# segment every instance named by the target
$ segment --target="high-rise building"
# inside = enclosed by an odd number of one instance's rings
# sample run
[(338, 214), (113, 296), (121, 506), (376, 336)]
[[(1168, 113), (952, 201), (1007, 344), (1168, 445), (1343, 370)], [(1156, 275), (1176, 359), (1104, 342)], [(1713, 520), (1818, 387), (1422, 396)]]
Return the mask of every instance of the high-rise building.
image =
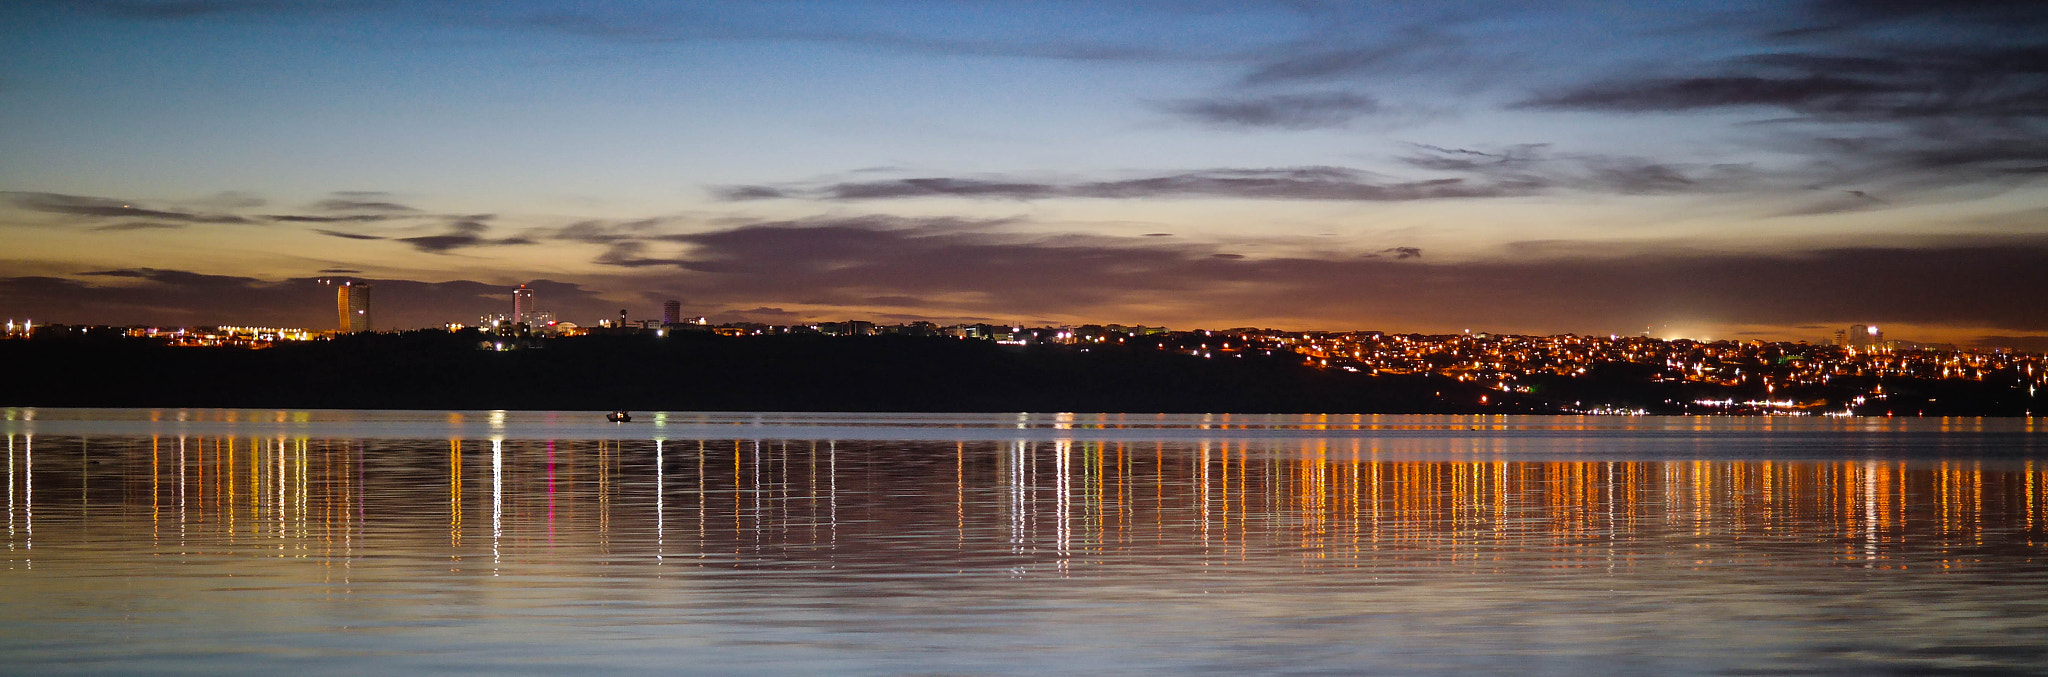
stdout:
[(514, 322), (531, 323), (530, 315), (535, 312), (536, 308), (534, 302), (533, 290), (521, 284), (517, 289), (513, 290), (513, 300), (514, 304), (512, 318)]
[(676, 324), (681, 322), (680, 308), (680, 302), (677, 300), (666, 300), (662, 306), (663, 310), (662, 319), (663, 324)]
[(337, 294), (338, 330), (343, 333), (369, 332), (372, 326), (370, 310), (370, 285), (349, 281), (336, 284)]

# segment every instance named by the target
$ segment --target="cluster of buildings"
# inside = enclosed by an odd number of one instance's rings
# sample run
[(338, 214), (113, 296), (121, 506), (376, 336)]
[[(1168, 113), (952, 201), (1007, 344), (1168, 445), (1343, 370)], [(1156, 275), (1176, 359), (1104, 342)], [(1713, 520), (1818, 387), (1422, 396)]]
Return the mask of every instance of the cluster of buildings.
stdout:
[[(987, 324), (940, 325), (923, 321), (884, 325), (860, 320), (782, 325), (739, 322), (713, 325), (704, 317), (683, 316), (680, 301), (665, 301), (660, 319), (630, 320), (626, 310), (587, 327), (560, 320), (537, 305), (534, 290), (524, 285), (512, 290), (510, 313), (483, 316), (478, 325), (448, 324), (449, 331), (476, 328), (497, 336), (482, 344), (497, 350), (533, 345), (536, 338), (598, 334), (705, 332), (728, 336), (811, 334), (838, 336), (893, 335), (983, 340), (1009, 345), (1117, 345), (1179, 353), (1209, 359), (1254, 356), (1295, 356), (1317, 367), (1374, 375), (1431, 374), (1506, 392), (1531, 392), (1531, 381), (1546, 377), (1584, 377), (1626, 371), (1629, 378), (1657, 383), (1693, 383), (1736, 388), (1759, 396), (1746, 401), (1700, 401), (1698, 405), (1773, 410), (1808, 408), (1791, 392), (1852, 382), (1866, 384), (1897, 378), (1980, 381), (1991, 379), (2024, 383), (2029, 397), (2048, 384), (2048, 360), (2039, 355), (1996, 350), (1977, 351), (1888, 340), (1877, 326), (1854, 324), (1813, 345), (1805, 342), (1663, 340), (1644, 336), (1534, 336), (1469, 333), (1436, 335), (1365, 332), (1295, 332), (1256, 328), (1174, 331), (1161, 327), (1109, 325), (1045, 327)], [(150, 338), (178, 346), (234, 346), (259, 348), (287, 341), (302, 341), (373, 330), (372, 285), (353, 281), (322, 281), (335, 287), (336, 328), (332, 332), (284, 327), (52, 327), (8, 320), (4, 338), (54, 333)], [(1881, 385), (1868, 396), (1883, 397)]]

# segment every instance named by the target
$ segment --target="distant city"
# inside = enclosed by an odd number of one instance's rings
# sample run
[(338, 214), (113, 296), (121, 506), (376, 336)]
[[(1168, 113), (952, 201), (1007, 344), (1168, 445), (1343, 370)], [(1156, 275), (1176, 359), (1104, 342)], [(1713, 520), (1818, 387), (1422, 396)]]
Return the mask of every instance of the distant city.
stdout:
[[(1633, 378), (1651, 383), (1704, 384), (1757, 395), (1743, 398), (1703, 399), (1685, 403), (1688, 412), (1842, 414), (1887, 396), (1883, 383), (1888, 379), (2010, 383), (2031, 398), (2048, 383), (2048, 358), (2038, 354), (1999, 349), (1983, 350), (1889, 339), (1878, 325), (1848, 325), (1817, 342), (1660, 339), (1647, 336), (1597, 335), (1532, 336), (1475, 332), (1430, 335), (1363, 331), (1294, 331), (1263, 328), (1173, 330), (1157, 326), (1111, 324), (1046, 327), (994, 324), (878, 323), (861, 320), (780, 325), (745, 322), (712, 323), (706, 316), (683, 316), (680, 300), (664, 301), (660, 319), (634, 319), (625, 308), (588, 326), (562, 320), (538, 306), (534, 290), (522, 285), (511, 292), (509, 313), (486, 314), (471, 322), (451, 322), (435, 328), (404, 330), (473, 333), (478, 350), (503, 351), (539, 347), (547, 340), (596, 335), (649, 335), (656, 338), (687, 333), (733, 337), (786, 335), (942, 337), (1017, 346), (1115, 346), (1213, 359), (1294, 355), (1315, 368), (1371, 375), (1434, 375), (1504, 393), (1533, 393), (1532, 377), (1580, 377), (1625, 365)], [(371, 284), (334, 279), (336, 326), (332, 329), (244, 326), (181, 327), (44, 325), (9, 319), (2, 339), (106, 336), (159, 342), (169, 346), (261, 349), (292, 342), (331, 340), (344, 335), (375, 332)], [(1799, 396), (1801, 390), (1830, 389), (1834, 394), (1851, 382), (1861, 390), (1848, 402)], [(1624, 409), (1600, 409), (1586, 413), (1643, 413)]]

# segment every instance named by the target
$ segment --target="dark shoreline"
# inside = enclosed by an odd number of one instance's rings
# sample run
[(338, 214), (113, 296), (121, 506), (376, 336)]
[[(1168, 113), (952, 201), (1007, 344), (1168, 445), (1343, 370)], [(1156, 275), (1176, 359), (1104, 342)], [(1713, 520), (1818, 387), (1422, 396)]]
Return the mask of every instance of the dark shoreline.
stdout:
[[(936, 337), (783, 335), (733, 338), (700, 333), (594, 336), (514, 341), (515, 351), (481, 351), (479, 333), (418, 332), (358, 335), (261, 349), (172, 347), (123, 339), (0, 341), (0, 361), (9, 367), (0, 382), (0, 406), (245, 408), (929, 412), (1004, 412), (1570, 414), (1602, 405), (1660, 414), (1702, 413), (1678, 404), (1699, 399), (1750, 396), (1736, 389), (1698, 384), (1654, 383), (1619, 364), (1582, 377), (1530, 379), (1535, 393), (1504, 392), (1438, 375), (1368, 375), (1308, 366), (1295, 354), (1229, 356), (1211, 359), (1144, 348), (1054, 345), (1016, 346)], [(1896, 398), (1861, 408), (1859, 414), (2009, 416), (2048, 409), (2022, 391), (1976, 381), (1887, 380)]]

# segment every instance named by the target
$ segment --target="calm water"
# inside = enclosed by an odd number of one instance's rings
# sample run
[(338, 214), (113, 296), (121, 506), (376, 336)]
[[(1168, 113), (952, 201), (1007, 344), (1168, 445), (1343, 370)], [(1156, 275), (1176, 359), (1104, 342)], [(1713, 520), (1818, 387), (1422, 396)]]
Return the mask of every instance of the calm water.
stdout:
[(649, 414), (621, 427), (590, 413), (0, 410), (7, 446), (6, 546), (0, 576), (0, 672), (556, 672), (588, 666), (635, 673), (1085, 673), (2045, 673), (2048, 657), (2048, 420), (986, 415)]

